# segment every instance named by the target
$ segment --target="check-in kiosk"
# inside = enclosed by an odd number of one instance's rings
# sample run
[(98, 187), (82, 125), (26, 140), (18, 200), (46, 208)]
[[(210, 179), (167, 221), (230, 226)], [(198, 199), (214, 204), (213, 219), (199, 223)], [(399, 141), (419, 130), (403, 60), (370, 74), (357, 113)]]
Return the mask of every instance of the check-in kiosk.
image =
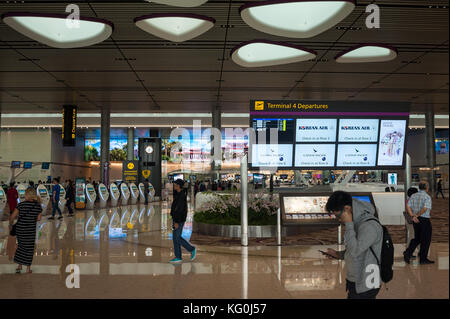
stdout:
[(126, 205), (128, 204), (128, 200), (130, 196), (130, 191), (128, 185), (126, 183), (122, 183), (120, 186), (121, 194), (122, 201), (121, 202), (122, 205)]
[(131, 199), (131, 204), (134, 205), (137, 203), (139, 195), (139, 191), (135, 183), (131, 183), (130, 185)]
[[(38, 197), (40, 197), (41, 201), (41, 206), (44, 212), (47, 209), (50, 198), (47, 188), (43, 185), (41, 184), (37, 187), (36, 192)], [(19, 192), (19, 187), (23, 185), (19, 185), (18, 190)], [(25, 185), (22, 186), (25, 188)], [(20, 195), (20, 192), (19, 193)], [(25, 198), (24, 199), (25, 201)]]
[(149, 201), (153, 201), (155, 198), (155, 190), (152, 184), (150, 182), (149, 184), (149, 192), (150, 198), (149, 196)]
[(98, 186), (98, 191), (100, 199), (100, 208), (105, 208), (107, 204), (107, 202), (109, 198), (109, 194), (108, 190), (104, 184), (102, 183), (101, 182)]
[(66, 192), (65, 188), (61, 185), (59, 185), (60, 187), (60, 197), (58, 202), (58, 206), (62, 213), (64, 210), (66, 202)]
[(92, 184), (86, 184), (86, 199), (87, 197), (86, 209), (94, 209), (95, 202), (96, 198), (96, 193), (94, 188)]
[[(25, 201), (25, 193), (27, 186), (23, 184), (19, 184), (16, 188), (18, 195), (17, 202), (20, 203)], [(41, 186), (45, 188), (45, 186), (41, 185), (39, 186)], [(38, 195), (39, 197), (39, 194)]]
[(2, 213), (3, 212), (7, 202), (7, 199), (6, 194), (3, 188), (0, 185), (0, 213)]
[(115, 183), (111, 183), (110, 185), (111, 203), (112, 208), (117, 206), (120, 195), (120, 192), (116, 184)]
[(139, 202), (141, 203), (145, 203), (145, 188), (144, 183), (139, 183), (138, 187), (139, 189)]

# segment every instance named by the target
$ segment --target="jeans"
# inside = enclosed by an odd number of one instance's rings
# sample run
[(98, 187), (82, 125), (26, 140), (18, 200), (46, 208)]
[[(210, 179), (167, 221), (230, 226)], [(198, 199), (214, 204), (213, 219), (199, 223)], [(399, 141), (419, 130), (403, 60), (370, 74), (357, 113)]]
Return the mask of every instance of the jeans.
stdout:
[(183, 246), (188, 252), (192, 252), (195, 248), (187, 241), (183, 238), (182, 237), (182, 232), (184, 224), (184, 222), (182, 223), (178, 223), (179, 227), (177, 229), (173, 229), (173, 241), (175, 257), (181, 259), (182, 255), (181, 250), (181, 246)]
[(71, 205), (73, 201), (70, 199), (69, 198), (66, 202), (66, 207), (68, 208), (69, 214), (73, 214), (73, 210), (71, 206)]
[(442, 198), (445, 199), (442, 189), (438, 189), (436, 193), (436, 199), (438, 199), (438, 195), (441, 194)]
[(405, 252), (407, 255), (411, 256), (414, 251), (420, 243), (420, 249), (419, 254), (420, 262), (427, 260), (428, 253), (431, 242), (432, 236), (432, 227), (430, 219), (422, 217), (418, 217), (420, 223), (413, 223), (415, 237), (411, 240), (409, 245)]
[(62, 213), (59, 207), (58, 202), (52, 202), (52, 217), (56, 216), (55, 215), (55, 212), (58, 211), (59, 215), (62, 216)]
[(348, 291), (348, 295), (347, 299), (376, 299), (377, 294), (378, 294), (380, 289), (379, 288), (375, 289), (372, 289), (362, 293), (357, 294), (356, 290), (355, 283), (347, 280), (346, 283), (346, 291)]
[(146, 191), (145, 194), (145, 205), (149, 204), (148, 203), (148, 191)]

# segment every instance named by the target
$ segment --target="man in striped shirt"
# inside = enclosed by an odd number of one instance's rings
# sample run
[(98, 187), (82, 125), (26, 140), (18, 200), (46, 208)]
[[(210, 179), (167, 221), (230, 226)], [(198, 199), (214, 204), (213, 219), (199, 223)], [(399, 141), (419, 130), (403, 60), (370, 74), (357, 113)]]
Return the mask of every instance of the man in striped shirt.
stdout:
[(427, 258), (432, 236), (432, 228), (430, 220), (430, 213), (432, 206), (432, 199), (427, 193), (429, 189), (428, 182), (422, 181), (419, 185), (419, 191), (411, 196), (407, 206), (407, 211), (412, 215), (414, 223), (413, 225), (415, 229), (415, 237), (410, 242), (409, 246), (403, 254), (405, 262), (409, 264), (412, 254), (420, 243), (419, 259), (420, 257), (420, 264), (431, 264), (435, 263)]

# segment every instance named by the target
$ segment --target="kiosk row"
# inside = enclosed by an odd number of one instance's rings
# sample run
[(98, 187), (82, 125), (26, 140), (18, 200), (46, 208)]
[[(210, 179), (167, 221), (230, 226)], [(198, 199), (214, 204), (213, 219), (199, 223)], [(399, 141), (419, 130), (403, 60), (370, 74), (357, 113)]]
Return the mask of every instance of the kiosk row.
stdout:
[[(104, 184), (100, 183), (98, 186), (98, 191), (100, 203), (100, 208), (106, 207), (108, 199), (110, 198), (111, 207), (116, 207), (120, 199), (122, 205), (128, 205), (129, 198), (131, 198), (131, 204), (135, 204), (139, 201), (141, 203), (145, 203), (145, 187), (143, 183), (139, 183), (139, 187), (132, 183), (128, 186), (125, 182), (120, 185), (120, 191), (115, 183), (111, 183), (109, 192)], [(97, 193), (92, 184), (86, 184), (84, 187), (86, 198), (86, 209), (94, 209)], [(50, 195), (48, 189), (42, 184), (37, 187), (36, 192), (41, 200), (41, 205), (44, 211), (46, 210), (50, 201)], [(19, 203), (25, 201), (25, 192), (28, 186), (24, 184), (19, 184), (16, 188), (18, 192), (18, 197), (17, 202)], [(66, 189), (60, 184), (60, 197), (58, 203), (60, 210), (63, 211), (66, 203)], [(3, 212), (7, 202), (7, 198), (6, 193), (0, 185), (0, 212)], [(155, 191), (152, 185), (149, 183), (148, 202), (152, 202), (155, 196)]]

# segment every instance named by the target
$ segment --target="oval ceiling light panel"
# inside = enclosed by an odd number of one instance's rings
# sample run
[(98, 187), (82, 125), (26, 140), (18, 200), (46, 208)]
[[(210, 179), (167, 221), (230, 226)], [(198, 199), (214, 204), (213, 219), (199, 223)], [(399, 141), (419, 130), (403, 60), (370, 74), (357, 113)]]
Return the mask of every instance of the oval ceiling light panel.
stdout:
[(272, 0), (268, 1), (251, 2), (241, 6), (239, 10), (242, 18), (249, 26), (255, 29), (269, 34), (286, 37), (299, 38), (307, 38), (315, 36), (323, 32), (332, 27), (341, 21), (351, 13), (355, 6), (355, 0), (321, 1), (309, 1), (301, 0), (297, 1), (287, 0)]
[(146, 0), (147, 2), (151, 2), (155, 3), (168, 5), (172, 6), (185, 7), (194, 7), (199, 6), (207, 2), (209, 0)]
[(60, 48), (73, 48), (90, 46), (101, 42), (109, 38), (113, 31), (114, 27), (113, 23), (104, 19), (85, 17), (79, 17), (79, 20), (67, 19), (68, 15), (60, 14), (17, 13), (11, 12), (2, 15), (2, 20), (9, 26), (27, 37), (51, 47)]
[(255, 40), (253, 41), (245, 42), (239, 45), (232, 50), (231, 53), (232, 60), (237, 64), (244, 67), (262, 67), (278, 65), (304, 61), (312, 59), (316, 57), (316, 52), (302, 47), (286, 43), (264, 40)]
[(215, 19), (205, 16), (194, 14), (151, 14), (135, 18), (134, 21), (137, 27), (149, 33), (161, 38), (174, 42), (183, 42), (194, 38), (204, 33), (213, 27), (215, 23)]
[(397, 57), (397, 50), (393, 47), (382, 44), (361, 44), (363, 45), (358, 45), (340, 53), (335, 57), (336, 62), (341, 63), (353, 63), (376, 62), (383, 62), (392, 60)]

